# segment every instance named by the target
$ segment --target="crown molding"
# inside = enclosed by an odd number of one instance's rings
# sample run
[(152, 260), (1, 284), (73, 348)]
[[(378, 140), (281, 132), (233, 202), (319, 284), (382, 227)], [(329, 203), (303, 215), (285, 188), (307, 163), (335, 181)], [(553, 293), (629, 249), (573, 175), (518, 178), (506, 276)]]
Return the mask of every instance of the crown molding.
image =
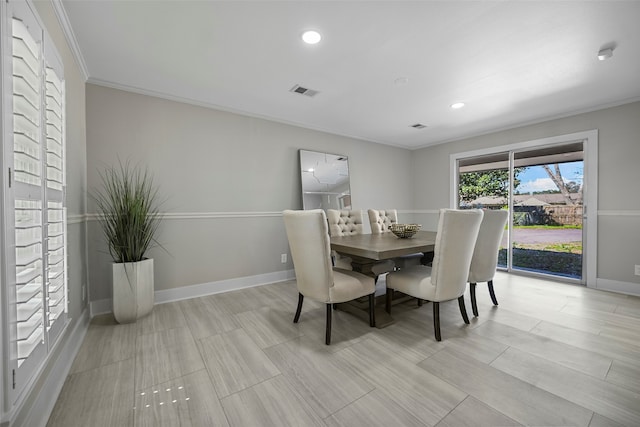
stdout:
[(81, 51), (67, 15), (61, 0), (50, 0), (63, 32), (67, 41), (68, 45), (76, 63), (78, 66), (85, 82), (87, 82), (89, 75), (88, 70)]

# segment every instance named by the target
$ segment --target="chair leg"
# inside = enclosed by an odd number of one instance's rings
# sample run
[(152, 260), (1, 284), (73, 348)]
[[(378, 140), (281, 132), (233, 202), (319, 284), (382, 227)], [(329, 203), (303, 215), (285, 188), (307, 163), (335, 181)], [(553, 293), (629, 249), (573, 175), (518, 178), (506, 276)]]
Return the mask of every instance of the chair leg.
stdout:
[(432, 303), (433, 307), (433, 315), (434, 327), (435, 337), (437, 341), (441, 341), (440, 323), (439, 312), (439, 302), (434, 302)]
[(304, 297), (301, 293), (299, 293), (298, 304), (295, 316), (293, 321), (294, 323), (298, 323), (301, 312), (302, 307), (303, 303)]
[(465, 323), (465, 324), (469, 324), (470, 323), (468, 317), (464, 300), (464, 295), (461, 295), (458, 299), (460, 311), (462, 316)]
[(472, 311), (474, 316), (478, 318), (478, 311), (476, 297), (476, 283), (470, 283), (470, 294), (472, 306)]
[(333, 310), (337, 310), (338, 306), (337, 304), (333, 303), (332, 306)]
[(325, 341), (326, 345), (330, 345), (331, 337), (331, 329), (332, 315), (332, 311), (331, 304), (327, 304), (326, 311), (326, 336)]
[(493, 304), (497, 306), (498, 304), (494, 291), (493, 284), (492, 280), (489, 280), (488, 283), (488, 287), (491, 299), (492, 299)]
[(369, 295), (369, 313), (370, 327), (374, 327), (376, 326), (375, 321), (375, 292)]
[(390, 314), (391, 314), (391, 308), (394, 290), (390, 288), (386, 288), (386, 290), (385, 311)]
[(419, 298), (418, 297), (417, 302), (418, 307), (421, 307), (423, 304), (423, 300)]

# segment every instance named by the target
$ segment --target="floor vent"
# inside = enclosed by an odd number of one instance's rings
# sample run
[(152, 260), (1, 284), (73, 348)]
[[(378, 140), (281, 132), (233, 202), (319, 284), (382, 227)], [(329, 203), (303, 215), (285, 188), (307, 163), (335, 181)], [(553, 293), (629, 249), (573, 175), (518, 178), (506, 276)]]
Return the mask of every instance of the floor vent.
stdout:
[(299, 85), (294, 85), (290, 90), (290, 92), (297, 93), (305, 96), (312, 97), (319, 93), (318, 91), (306, 88)]

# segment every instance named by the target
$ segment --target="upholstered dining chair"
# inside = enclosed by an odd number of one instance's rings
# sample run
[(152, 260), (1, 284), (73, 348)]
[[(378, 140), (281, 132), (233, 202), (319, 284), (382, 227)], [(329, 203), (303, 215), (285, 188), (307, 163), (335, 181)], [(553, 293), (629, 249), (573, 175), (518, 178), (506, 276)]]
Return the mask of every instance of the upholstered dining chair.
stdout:
[(420, 265), (399, 270), (388, 274), (386, 281), (387, 290), (386, 311), (390, 313), (393, 291), (397, 290), (414, 297), (433, 302), (433, 316), (435, 337), (437, 341), (441, 341), (439, 310), (439, 303), (451, 300), (458, 299), (460, 311), (465, 323), (469, 324), (464, 301), (464, 297), (470, 264), (483, 215), (482, 210), (464, 210), (442, 209), (440, 213), (438, 228), (436, 237), (432, 267)]
[(476, 284), (482, 282), (487, 282), (490, 296), (494, 305), (498, 305), (493, 286), (493, 280), (497, 266), (499, 249), (500, 245), (508, 218), (508, 211), (504, 210), (485, 210), (479, 232), (470, 266), (469, 274), (470, 292), (473, 313), (477, 318), (478, 314), (476, 295)]
[[(363, 230), (364, 214), (362, 210), (341, 210), (327, 209), (326, 213), (328, 221), (329, 231), (330, 236), (345, 236), (359, 234), (363, 234)], [(371, 270), (375, 277), (376, 283), (378, 276), (395, 270), (395, 263), (391, 260), (383, 260), (372, 266)], [(336, 267), (352, 270), (351, 264), (352, 258), (344, 256), (335, 253), (334, 258)]]
[(331, 335), (332, 305), (353, 300), (365, 296), (369, 296), (369, 318), (370, 326), (375, 326), (374, 296), (375, 292), (374, 278), (357, 272), (332, 267), (330, 255), (330, 245), (326, 213), (322, 210), (312, 210), (302, 211), (284, 210), (283, 216), (294, 267), (299, 295), (297, 308), (293, 323), (298, 323), (303, 303), (305, 297), (326, 304), (326, 329), (325, 344), (330, 345)]
[[(391, 232), (391, 225), (398, 222), (397, 209), (392, 209), (384, 210), (368, 209), (368, 216), (372, 234), (381, 234)], [(423, 254), (416, 254), (411, 254), (399, 257), (393, 260), (397, 269), (401, 269), (422, 264)]]

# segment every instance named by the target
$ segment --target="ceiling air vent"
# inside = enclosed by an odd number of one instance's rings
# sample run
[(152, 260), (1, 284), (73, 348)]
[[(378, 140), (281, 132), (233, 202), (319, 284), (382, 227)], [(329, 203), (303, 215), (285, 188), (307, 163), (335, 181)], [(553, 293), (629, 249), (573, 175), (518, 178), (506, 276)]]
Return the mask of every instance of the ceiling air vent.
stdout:
[(299, 85), (294, 85), (290, 90), (290, 92), (297, 93), (305, 96), (312, 97), (319, 93), (318, 91), (306, 88)]
[(417, 123), (410, 126), (411, 127), (417, 129), (423, 129), (427, 127), (428, 126), (420, 123)]

